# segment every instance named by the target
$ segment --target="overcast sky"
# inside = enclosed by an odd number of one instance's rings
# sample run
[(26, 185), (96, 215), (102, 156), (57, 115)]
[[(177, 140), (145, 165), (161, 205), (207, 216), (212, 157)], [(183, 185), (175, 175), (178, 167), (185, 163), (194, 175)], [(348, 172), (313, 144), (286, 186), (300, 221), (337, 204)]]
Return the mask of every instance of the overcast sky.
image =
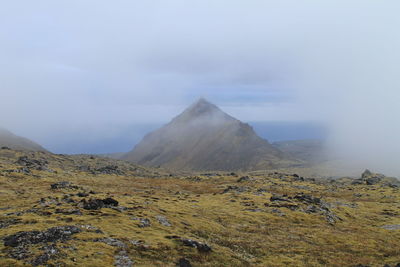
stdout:
[(360, 151), (378, 154), (377, 158), (397, 156), (400, 151), (400, 107), (399, 63), (400, 59), (400, 1), (337, 0), (313, 1), (296, 0), (290, 1), (180, 0), (113, 1), (93, 0), (42, 0), (28, 1), (14, 0), (1, 2), (0, 15), (0, 125), (44, 143), (53, 144), (58, 137), (63, 136), (63, 146), (78, 139), (94, 143), (118, 137), (122, 131), (140, 124), (159, 124), (167, 122), (187, 105), (200, 97), (206, 97), (234, 116), (244, 121), (313, 121), (329, 126), (332, 144), (351, 153)]

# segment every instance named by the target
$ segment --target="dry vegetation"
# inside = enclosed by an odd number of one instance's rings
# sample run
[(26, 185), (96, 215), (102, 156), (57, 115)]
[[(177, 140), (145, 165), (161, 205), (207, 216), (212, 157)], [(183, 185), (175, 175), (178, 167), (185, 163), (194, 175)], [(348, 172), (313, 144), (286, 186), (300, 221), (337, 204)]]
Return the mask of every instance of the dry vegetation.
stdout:
[[(315, 180), (277, 173), (266, 174), (256, 173), (244, 178), (245, 173), (175, 174), (171, 175), (158, 169), (147, 169), (125, 162), (87, 156), (71, 156), (53, 155), (40, 152), (23, 153), (10, 150), (0, 150), (0, 238), (4, 239), (22, 231), (42, 231), (58, 226), (75, 226), (82, 230), (66, 239), (7, 247), (4, 241), (0, 243), (0, 266), (28, 266), (35, 262), (52, 266), (129, 266), (130, 262), (135, 266), (176, 266), (180, 259), (185, 258), (194, 266), (355, 266), (359, 264), (371, 266), (395, 265), (400, 262), (400, 230), (387, 230), (388, 225), (400, 225), (400, 188), (387, 183), (351, 185), (351, 180), (331, 181)], [(111, 198), (118, 201), (117, 205), (88, 210), (83, 207), (82, 200)], [(207, 245), (213, 250), (203, 249), (185, 245), (187, 238)], [(29, 160), (38, 158), (39, 162), (30, 166), (18, 160), (22, 156), (27, 156)], [(45, 247), (54, 243), (57, 251), (50, 254)], [(72, 184), (61, 184), (58, 188), (50, 187), (59, 181), (67, 181)], [(37, 258), (47, 253), (49, 257), (40, 263)]]

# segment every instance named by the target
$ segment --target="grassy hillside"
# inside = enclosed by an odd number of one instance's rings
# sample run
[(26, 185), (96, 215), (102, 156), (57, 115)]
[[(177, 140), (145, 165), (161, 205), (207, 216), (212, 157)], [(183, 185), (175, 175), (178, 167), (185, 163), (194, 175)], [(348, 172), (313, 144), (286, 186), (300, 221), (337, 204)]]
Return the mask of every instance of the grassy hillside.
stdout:
[(393, 180), (378, 179), (372, 185), (367, 178), (357, 180), (343, 179), (336, 181), (303, 178), (296, 175), (277, 172), (268, 172), (249, 175), (245, 173), (180, 173), (170, 174), (158, 169), (145, 168), (125, 162), (89, 156), (69, 156), (0, 150), (0, 239), (0, 266), (50, 265), (55, 266), (141, 266), (202, 266), (353, 266), (360, 264), (371, 266), (395, 265), (400, 262), (400, 250), (398, 244), (400, 237), (400, 191)]

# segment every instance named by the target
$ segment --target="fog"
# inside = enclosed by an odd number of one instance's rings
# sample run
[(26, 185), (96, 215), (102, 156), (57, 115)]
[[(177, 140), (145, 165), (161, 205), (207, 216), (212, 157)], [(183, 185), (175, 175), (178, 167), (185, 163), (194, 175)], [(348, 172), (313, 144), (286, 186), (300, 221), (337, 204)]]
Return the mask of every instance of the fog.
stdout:
[[(176, 1), (127, 1), (78, 0), (52, 1), (48, 0), (3, 2), (0, 11), (0, 125), (18, 134), (31, 138), (59, 154), (75, 144), (92, 144), (82, 149), (77, 148), (73, 151), (86, 153), (120, 151), (123, 145), (115, 146), (110, 144), (121, 137), (128, 141), (127, 132), (134, 134), (135, 128), (144, 129), (143, 125), (161, 125), (166, 123), (199, 97), (205, 97), (233, 116), (245, 122), (301, 122), (321, 124), (327, 127), (331, 152), (361, 165), (394, 175), (399, 175), (400, 131), (399, 115), (400, 83), (398, 76), (400, 57), (400, 18), (397, 13), (400, 7), (399, 1), (315, 1), (234, 1)], [(136, 130), (132, 145), (139, 138)]]

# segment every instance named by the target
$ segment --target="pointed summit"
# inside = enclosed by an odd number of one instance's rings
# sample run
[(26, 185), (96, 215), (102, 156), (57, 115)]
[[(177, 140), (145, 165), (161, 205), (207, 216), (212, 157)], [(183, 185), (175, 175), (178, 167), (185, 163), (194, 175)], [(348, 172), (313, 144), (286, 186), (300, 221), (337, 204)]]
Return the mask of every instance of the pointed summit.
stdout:
[(216, 106), (206, 99), (202, 97), (200, 98), (190, 106), (199, 106), (203, 105), (205, 106), (209, 105), (207, 106), (212, 106), (216, 107)]
[(179, 123), (183, 123), (198, 120), (204, 120), (209, 122), (216, 121), (222, 122), (223, 121), (231, 121), (235, 119), (224, 112), (218, 107), (214, 104), (210, 102), (203, 98), (201, 98), (191, 105), (186, 109), (178, 116), (172, 120), (172, 122)]
[(147, 135), (132, 151), (125, 154), (122, 158), (129, 161), (148, 166), (159, 166), (177, 170), (193, 170), (197, 171), (212, 170), (218, 171), (249, 170), (271, 168), (287, 166), (296, 163), (279, 150), (275, 148), (267, 141), (259, 137), (249, 125), (241, 122), (225, 113), (215, 105), (204, 99), (200, 99), (189, 107), (165, 126)]
[(204, 98), (200, 98), (200, 99), (188, 107), (183, 113), (189, 113), (194, 116), (198, 116), (206, 114), (211, 114), (217, 112), (222, 112), (217, 106), (211, 103), (205, 99)]
[(190, 106), (189, 107), (188, 109), (201, 109), (205, 110), (220, 109), (217, 106), (206, 99), (204, 98), (200, 98)]

